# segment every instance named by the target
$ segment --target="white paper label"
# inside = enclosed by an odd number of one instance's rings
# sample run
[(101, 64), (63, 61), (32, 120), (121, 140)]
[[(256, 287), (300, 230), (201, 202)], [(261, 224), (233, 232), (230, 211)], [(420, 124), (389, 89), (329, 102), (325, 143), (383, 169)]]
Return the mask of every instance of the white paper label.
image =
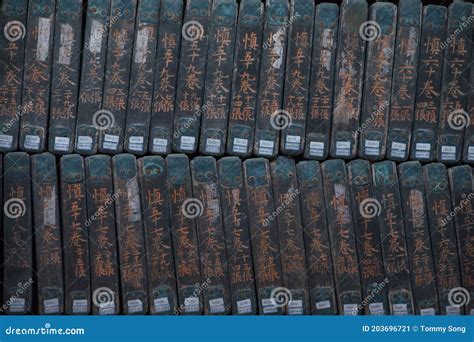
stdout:
[(446, 315), (461, 315), (460, 306), (446, 306)]
[(168, 140), (166, 139), (158, 138), (154, 138), (153, 141), (153, 152), (158, 153), (166, 153), (168, 144)]
[(188, 297), (187, 299), (186, 297), (184, 302), (185, 308), (185, 312), (190, 313), (195, 312), (199, 312), (200, 308), (199, 299), (198, 297)]
[(344, 304), (343, 307), (344, 315), (349, 316), (356, 316), (358, 313), (358, 305), (356, 304)]
[(48, 299), (43, 301), (44, 311), (45, 314), (52, 314), (59, 313), (59, 299), (55, 298), (51, 299)]
[(320, 310), (324, 309), (331, 308), (331, 304), (329, 300), (325, 300), (327, 301), (316, 302), (316, 309)]
[(407, 304), (393, 304), (392, 306), (393, 314), (396, 315), (408, 315)]
[(10, 304), (9, 309), (11, 313), (24, 312), (25, 310), (25, 304), (26, 302), (24, 298), (13, 298), (10, 300)]
[(139, 151), (139, 152), (143, 151), (144, 143), (144, 137), (142, 136), (131, 136), (129, 139), (129, 149), (133, 151)]
[(139, 299), (133, 299), (127, 301), (128, 309), (128, 313), (133, 313), (142, 312), (143, 310), (143, 304), (141, 300)]
[(474, 316), (474, 309), (471, 309), (469, 315)]
[(105, 30), (104, 31), (104, 26), (98, 21), (93, 19), (91, 29), (91, 34), (89, 38), (89, 51), (92, 53), (100, 53), (101, 51), (102, 41), (102, 37)]
[(161, 297), (163, 298), (158, 298), (154, 299), (155, 314), (156, 313), (166, 312), (170, 310), (170, 306), (169, 301), (167, 297)]
[(224, 301), (223, 298), (219, 298), (215, 299), (209, 300), (210, 312), (213, 313), (221, 313), (225, 311)]
[(238, 153), (247, 153), (248, 143), (248, 139), (236, 138), (234, 138), (233, 143), (233, 152)]
[(468, 160), (470, 161), (474, 160), (474, 146), (469, 146), (468, 149)]
[(379, 141), (371, 140), (366, 140), (365, 143), (365, 152), (367, 155), (378, 156), (379, 156), (380, 152), (380, 143)]
[(312, 156), (322, 157), (324, 155), (324, 151), (325, 143), (321, 142), (310, 142), (309, 154)]
[(69, 150), (70, 138), (66, 137), (55, 137), (54, 145), (54, 149), (57, 151), (65, 151), (67, 152)]
[(195, 137), (189, 136), (182, 136), (181, 139), (180, 145), (180, 149), (185, 150), (193, 151), (194, 150), (195, 142)]
[(336, 156), (350, 156), (351, 154), (351, 143), (348, 141), (337, 141), (336, 144)]
[(60, 43), (59, 52), (59, 56), (58, 60), (59, 64), (68, 65), (71, 63), (72, 50), (72, 46), (74, 42), (74, 32), (72, 26), (69, 24), (61, 24)]
[(415, 147), (415, 157), (419, 159), (426, 159), (430, 158), (431, 144), (427, 143), (417, 143)]
[(37, 44), (36, 57), (37, 61), (46, 62), (48, 58), (49, 50), (49, 45), (51, 30), (51, 19), (47, 18), (40, 17), (38, 25), (38, 39)]
[(99, 308), (99, 315), (111, 315), (115, 314), (115, 302), (113, 301), (106, 301), (108, 302), (100, 303)]
[(444, 160), (455, 160), (456, 158), (456, 146), (442, 146), (441, 149), (441, 159)]
[(93, 143), (92, 137), (86, 136), (78, 136), (77, 143), (77, 148), (80, 150), (91, 150), (92, 148), (92, 141)]
[(285, 149), (290, 150), (299, 150), (300, 146), (301, 138), (300, 136), (290, 135), (286, 136)]
[(221, 140), (219, 139), (206, 138), (206, 152), (211, 153), (219, 153), (220, 151)]
[(391, 151), (391, 157), (404, 158), (405, 158), (406, 152), (406, 144), (404, 143), (392, 142)]
[(430, 316), (435, 315), (435, 311), (434, 308), (428, 308), (424, 309), (420, 309), (420, 315), (423, 316)]
[(81, 299), (79, 300), (73, 300), (73, 310), (72, 308), (73, 313), (87, 313), (88, 309), (88, 300), (86, 299)]
[(272, 298), (265, 298), (267, 299), (262, 299), (262, 303), (263, 311), (264, 314), (275, 313), (279, 310), (278, 309), (275, 304), (276, 304), (274, 299)]
[(370, 303), (369, 305), (369, 309), (370, 315), (384, 315), (384, 310), (383, 303)]
[(246, 299), (244, 300), (237, 301), (237, 308), (238, 314), (245, 314), (253, 312), (252, 311), (251, 299)]
[(148, 54), (148, 44), (150, 33), (151, 28), (147, 27), (144, 27), (138, 30), (135, 45), (134, 58), (134, 62), (140, 64), (146, 63), (146, 59)]
[(303, 313), (303, 301), (301, 300), (291, 300), (288, 304), (288, 314), (291, 315), (302, 315)]
[(37, 150), (39, 149), (40, 145), (41, 138), (39, 136), (35, 135), (26, 135), (25, 137), (24, 146), (26, 149)]
[(273, 155), (274, 142), (273, 141), (265, 140), (260, 140), (259, 143), (259, 154), (264, 155)]
[(119, 138), (119, 137), (120, 136), (116, 135), (105, 134), (103, 143), (102, 148), (105, 149), (112, 150), (116, 150), (118, 146)]
[(0, 147), (5, 148), (11, 148), (12, 146), (13, 138), (14, 137), (10, 135), (6, 135), (0, 134)]

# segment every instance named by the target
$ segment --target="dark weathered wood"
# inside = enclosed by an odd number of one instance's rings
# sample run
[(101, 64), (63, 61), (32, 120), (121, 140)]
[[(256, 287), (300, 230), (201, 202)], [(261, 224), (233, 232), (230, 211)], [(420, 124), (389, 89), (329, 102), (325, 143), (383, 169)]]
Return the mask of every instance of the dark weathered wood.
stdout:
[(333, 112), (336, 52), (338, 39), (338, 31), (339, 9), (338, 4), (322, 3), (316, 6), (316, 12), (314, 26), (311, 73), (310, 91), (309, 95), (308, 112), (306, 120), (306, 139), (304, 157), (312, 159), (323, 160), (328, 156), (330, 141), (330, 134)]
[(344, 315), (357, 315), (361, 313), (362, 295), (362, 290), (361, 285), (353, 219), (350, 204), (350, 195), (344, 161), (339, 159), (337, 160), (329, 160), (322, 163), (323, 187), (328, 219), (328, 225), (334, 269), (334, 273), (339, 314)]
[(148, 292), (145, 241), (142, 220), (142, 212), (140, 199), (136, 158), (130, 154), (120, 154), (112, 157), (112, 163), (114, 190), (117, 194), (117, 199), (114, 201), (115, 207), (119, 255), (121, 294), (124, 314), (145, 314), (148, 310)]
[(38, 301), (40, 314), (62, 314), (64, 310), (63, 256), (60, 222), (60, 211), (58, 198), (59, 196), (58, 182), (55, 156), (49, 153), (44, 153), (31, 156), (32, 189), (33, 217), (34, 227)]
[(380, 202), (375, 197), (370, 161), (358, 159), (347, 164), (348, 179), (350, 186), (352, 209), (356, 238), (357, 251), (359, 259), (359, 265), (363, 297), (362, 306), (362, 310), (369, 315), (385, 315), (389, 313), (389, 307), (387, 297), (387, 290), (386, 286), (388, 281), (384, 270), (379, 229), (377, 216), (381, 214)]
[[(26, 40), (28, 3), (28, 0), (4, 0), (0, 9), (0, 26), (7, 32), (0, 36), (0, 90), (2, 94), (2, 98), (0, 101), (0, 152), (16, 151), (18, 147), (20, 114), (21, 116), (23, 109), (22, 100), (22, 84), (24, 69), (24, 52)], [(14, 50), (14, 54), (9, 52)]]
[(204, 97), (203, 102), (205, 106), (202, 119), (200, 135), (200, 154), (220, 156), (224, 154), (227, 137), (227, 130), (230, 106), (230, 100), (232, 81), (234, 56), (238, 7), (236, 0), (213, 0), (212, 12), (209, 31), (209, 48), (207, 54), (207, 61)]
[(143, 222), (147, 256), (148, 283), (149, 293), (149, 303), (152, 314), (172, 314), (175, 307), (179, 306), (176, 290), (176, 285), (175, 264), (173, 256), (172, 233), (171, 233), (169, 205), (169, 191), (166, 180), (166, 168), (164, 158), (157, 156), (149, 156), (137, 159)]
[(449, 291), (454, 288), (461, 286), (461, 278), (455, 226), (453, 219), (448, 219), (448, 215), (452, 212), (452, 207), (448, 176), (445, 164), (435, 163), (423, 166), (423, 176), (426, 193), (426, 201), (433, 255), (440, 308), (442, 315), (458, 315), (463, 312), (463, 308), (459, 306), (455, 306), (449, 303)]
[(19, 118), (21, 118), (19, 146), (21, 150), (29, 152), (40, 152), (45, 150), (48, 120), (50, 104), (50, 90), (54, 34), (55, 0), (33, 0), (29, 2), (26, 40), (25, 47), (25, 58), (23, 82), (22, 97), (22, 114)]
[(287, 38), (287, 30), (290, 12), (288, 0), (268, 0), (265, 4), (265, 19), (262, 43), (260, 73), (257, 106), (257, 112), (254, 147), (254, 155), (269, 157), (273, 157), (277, 155), (279, 144), (279, 130), (285, 126), (290, 119), (286, 112), (282, 111), (282, 105), (285, 70)]
[(188, 0), (186, 3), (185, 14), (183, 22), (177, 86), (179, 90), (176, 95), (176, 99), (172, 140), (173, 142), (173, 151), (187, 153), (193, 153), (197, 150), (202, 113), (206, 110), (205, 103), (203, 103), (204, 86), (206, 71), (206, 62), (208, 46), (210, 35), (209, 31), (212, 2), (212, 0)]
[[(203, 290), (204, 313), (208, 315), (213, 314), (226, 314), (230, 313), (232, 308), (230, 287), (225, 238), (222, 218), (220, 198), (217, 180), (217, 166), (214, 157), (197, 157), (191, 161), (190, 165), (192, 177), (194, 199), (200, 208), (196, 218), (198, 235), (200, 262), (202, 277), (208, 284)], [(184, 207), (185, 214), (189, 214)]]
[(310, 77), (314, 14), (315, 5), (313, 0), (293, 0), (290, 5), (290, 11), (288, 35), (288, 43), (285, 72), (285, 80), (282, 109), (289, 115), (290, 122), (286, 127), (282, 127), (280, 142), (280, 150), (281, 154), (290, 155), (299, 155), (303, 153), (305, 144), (306, 120), (308, 109), (308, 101), (310, 82)]
[(236, 36), (236, 46), (234, 54), (234, 66), (228, 131), (227, 154), (247, 157), (251, 155), (253, 149), (254, 141), (255, 120), (257, 115), (256, 106), (258, 95), (258, 89), (260, 73), (260, 66), (264, 10), (263, 3), (259, 0), (240, 0), (239, 12)]
[(117, 236), (114, 202), (118, 197), (118, 192), (114, 191), (113, 184), (111, 158), (106, 155), (95, 155), (85, 158), (85, 163), (87, 214), (86, 226), (89, 230), (89, 241), (91, 276), (92, 310), (93, 314), (104, 315), (118, 314), (120, 310), (120, 281)]
[(88, 226), (86, 225), (87, 215), (85, 182), (85, 178), (83, 158), (80, 155), (74, 154), (62, 156), (60, 160), (61, 194), (61, 218), (63, 246), (65, 289), (65, 314), (86, 314), (90, 313), (92, 305), (91, 300), (89, 256), (89, 241)]
[(245, 192), (241, 159), (237, 157), (224, 157), (217, 162), (219, 186), (222, 210), (222, 218), (224, 227), (226, 243), (227, 256), (230, 278), (230, 286), (232, 294), (232, 310), (233, 314), (241, 315), (256, 314), (258, 305), (255, 288), (255, 279), (252, 253), (248, 212), (247, 193)]
[(282, 266), (283, 284), (288, 296), (281, 301), (277, 296), (275, 299), (279, 305), (283, 305), (288, 315), (297, 315), (308, 314), (310, 310), (310, 306), (307, 273), (307, 267), (300, 207), (299, 198), (300, 193), (296, 178), (296, 169), (294, 160), (284, 157), (279, 157), (271, 164), (273, 191), (275, 198), (275, 205), (277, 214), (276, 218), (280, 248), (280, 257)]
[(3, 285), (2, 289), (4, 301), (1, 308), (6, 314), (26, 314), (33, 311), (33, 240), (32, 203), (30, 183), (31, 176), (29, 155), (23, 152), (13, 152), (6, 155), (4, 159), (3, 192), (3, 225), (4, 233), (3, 240), (4, 246), (3, 250), (4, 272), (2, 281)]
[(137, 0), (112, 0), (111, 7), (111, 17), (108, 25), (109, 35), (108, 41), (102, 106), (100, 111), (95, 113), (93, 119), (93, 123), (98, 130), (98, 151), (101, 153), (107, 153), (114, 154), (122, 152), (125, 132), (126, 117), (128, 101), (132, 100), (128, 95), (129, 86), (131, 71), (131, 63), (134, 44), (135, 21), (137, 10)]
[(72, 153), (74, 142), (74, 138), (78, 101), (79, 83), (82, 48), (83, 0), (62, 0), (57, 2), (56, 14), (54, 30), (54, 43), (50, 106), (48, 132), (48, 150), (53, 153), (58, 154)]
[(159, 28), (158, 23), (161, 15), (160, 0), (142, 0), (138, 2), (136, 25), (133, 44), (134, 44), (131, 65), (130, 79), (128, 93), (128, 105), (126, 113), (125, 137), (124, 148), (128, 152), (140, 155), (144, 154), (148, 148), (151, 115), (153, 94), (153, 82), (156, 69), (154, 68), (155, 64), (156, 52)]
[[(174, 314), (198, 314), (202, 313), (202, 293), (200, 263), (197, 232), (195, 218), (200, 209), (197, 205), (193, 198), (191, 178), (189, 166), (189, 161), (186, 155), (180, 154), (173, 154), (166, 157), (167, 180), (170, 193), (170, 212), (176, 270), (176, 275), (179, 306), (174, 308)], [(210, 285), (206, 282), (206, 286)]]
[(272, 295), (281, 290), (283, 283), (282, 268), (280, 258), (280, 251), (278, 237), (277, 226), (275, 218), (276, 213), (274, 203), (269, 162), (265, 158), (248, 159), (244, 163), (244, 171), (245, 185), (248, 197), (249, 219), (251, 237), (252, 251), (254, 262), (259, 313), (264, 315), (275, 314), (281, 314), (284, 312), (282, 307), (277, 305)]
[(177, 80), (180, 52), (180, 48), (182, 35), (181, 30), (184, 4), (182, 0), (161, 0), (161, 15), (159, 21), (159, 30), (158, 34), (154, 82), (153, 99), (148, 150), (152, 153), (165, 155), (171, 153), (171, 147), (173, 124), (173, 118), (175, 107), (175, 99), (177, 87)]
[(397, 171), (395, 162), (386, 161), (372, 164), (372, 169), (373, 181), (376, 198), (380, 204), (381, 211), (378, 217), (385, 273), (388, 280), (387, 287), (390, 310), (390, 314), (395, 315), (414, 315), (414, 310), (413, 297), (410, 276), (407, 247), (405, 237), (404, 220), (402, 209)]

